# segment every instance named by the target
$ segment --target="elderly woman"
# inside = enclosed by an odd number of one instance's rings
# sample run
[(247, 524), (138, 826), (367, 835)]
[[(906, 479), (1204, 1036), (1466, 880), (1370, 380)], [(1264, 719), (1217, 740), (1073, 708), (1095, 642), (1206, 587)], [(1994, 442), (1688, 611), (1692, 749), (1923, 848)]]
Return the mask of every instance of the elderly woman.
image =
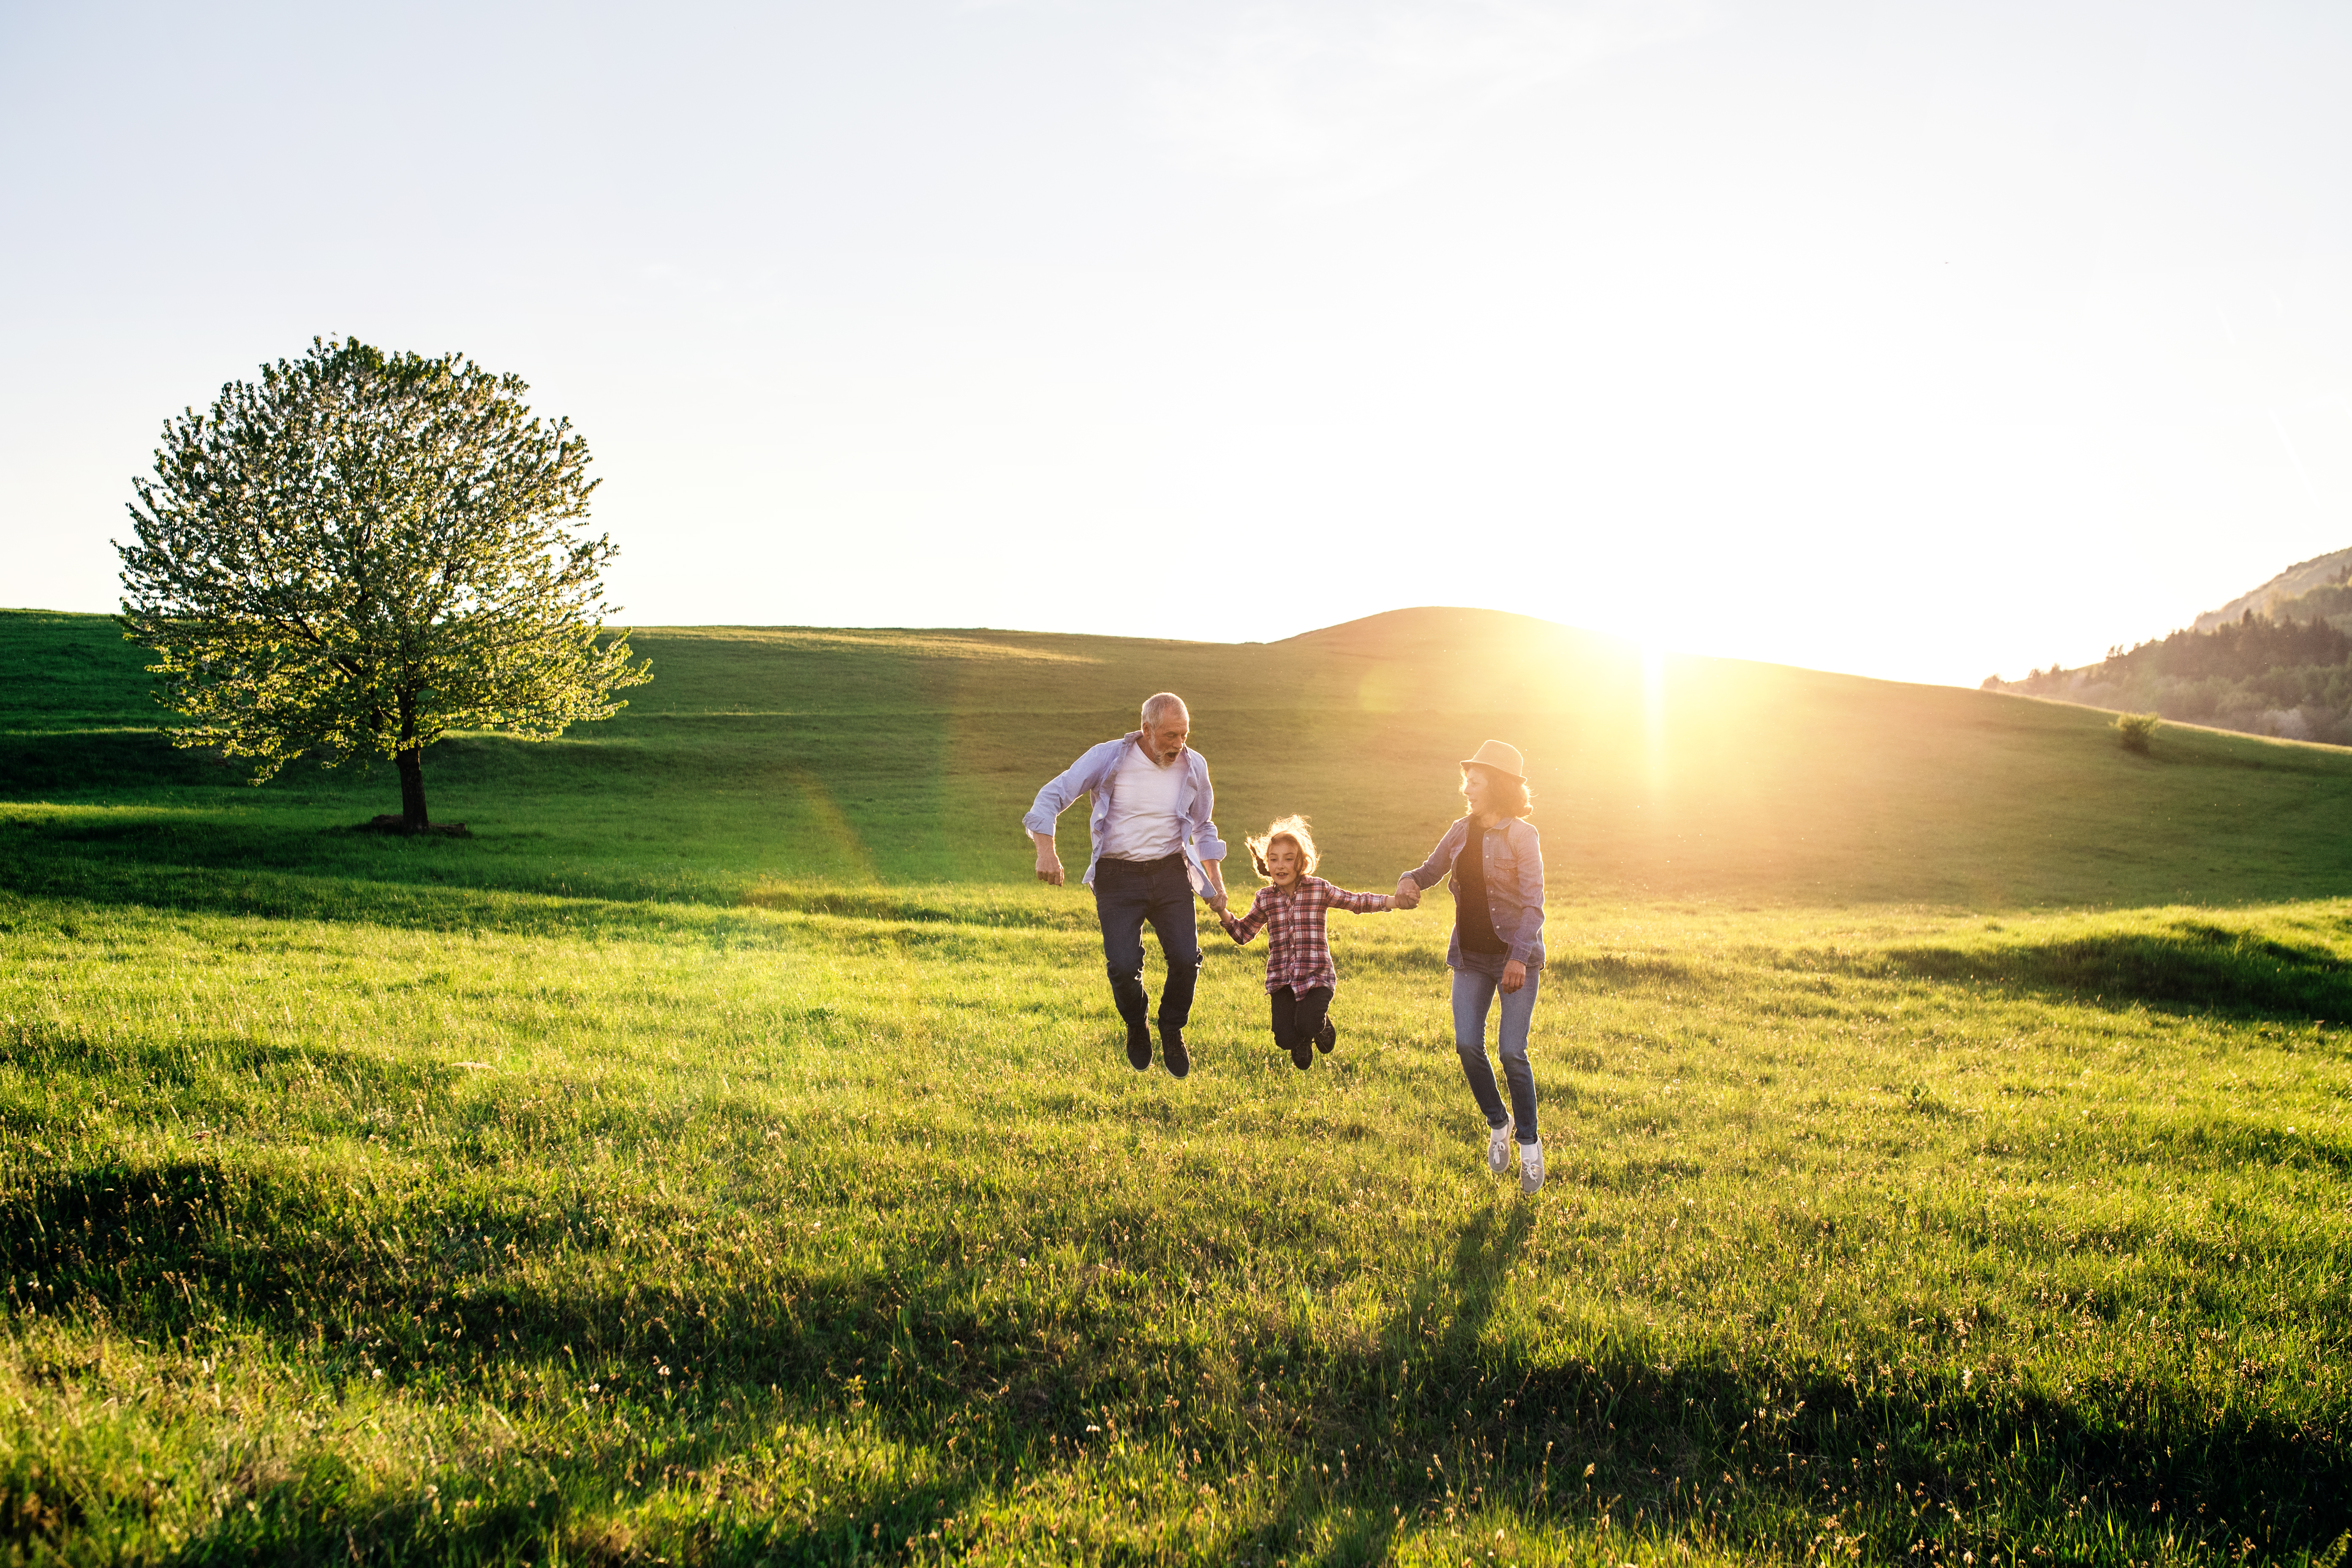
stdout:
[[(1447, 956), (1457, 1052), (1473, 1094), (1488, 1124), (1487, 1163), (1498, 1176), (1509, 1173), (1516, 1141), (1521, 1192), (1533, 1194), (1544, 1182), (1544, 1164), (1537, 1121), (1537, 1097), (1526, 1045), (1543, 963), (1544, 883), (1539, 836), (1524, 819), (1532, 807), (1520, 752), (1511, 746), (1490, 739), (1459, 766), (1467, 815), (1451, 826), (1425, 862), (1398, 881), (1397, 904), (1405, 909), (1417, 904), (1421, 891), (1447, 878), (1455, 900), (1455, 921)], [(1500, 993), (1499, 1044), (1510, 1102), (1507, 1111), (1498, 1092), (1485, 1043), (1486, 1018)]]

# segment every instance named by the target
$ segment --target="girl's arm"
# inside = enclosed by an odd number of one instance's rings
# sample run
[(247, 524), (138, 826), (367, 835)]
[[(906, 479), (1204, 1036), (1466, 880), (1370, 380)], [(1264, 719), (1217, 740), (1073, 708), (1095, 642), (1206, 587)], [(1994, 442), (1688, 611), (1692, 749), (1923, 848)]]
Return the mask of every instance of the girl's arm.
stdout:
[(1223, 927), (1237, 944), (1247, 944), (1265, 924), (1269, 912), (1265, 906), (1265, 891), (1261, 889), (1244, 918), (1237, 919), (1228, 910), (1220, 912), (1218, 918)]
[(1330, 888), (1330, 904), (1356, 913), (1377, 912), (1391, 910), (1396, 902), (1391, 894), (1359, 892), (1335, 887)]

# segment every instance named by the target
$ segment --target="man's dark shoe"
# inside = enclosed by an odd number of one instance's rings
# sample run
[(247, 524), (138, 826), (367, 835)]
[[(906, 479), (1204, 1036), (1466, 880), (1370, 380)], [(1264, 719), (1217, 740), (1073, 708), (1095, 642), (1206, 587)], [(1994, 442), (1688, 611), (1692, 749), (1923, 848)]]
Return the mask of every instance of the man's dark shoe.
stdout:
[(1184, 1045), (1181, 1028), (1163, 1025), (1160, 1030), (1160, 1039), (1162, 1060), (1167, 1069), (1173, 1078), (1181, 1079), (1189, 1073), (1190, 1062), (1189, 1054)]
[(1289, 1054), (1295, 1067), (1303, 1071), (1311, 1068), (1314, 1060), (1314, 1050), (1307, 1042), (1302, 1041), (1289, 1050)]
[(1139, 1021), (1128, 1023), (1127, 1057), (1136, 1070), (1148, 1070), (1151, 1061), (1151, 1038), (1148, 1026)]
[(1336, 1027), (1328, 1016), (1322, 1022), (1315, 1037), (1315, 1047), (1326, 1055), (1332, 1050), (1336, 1043)]

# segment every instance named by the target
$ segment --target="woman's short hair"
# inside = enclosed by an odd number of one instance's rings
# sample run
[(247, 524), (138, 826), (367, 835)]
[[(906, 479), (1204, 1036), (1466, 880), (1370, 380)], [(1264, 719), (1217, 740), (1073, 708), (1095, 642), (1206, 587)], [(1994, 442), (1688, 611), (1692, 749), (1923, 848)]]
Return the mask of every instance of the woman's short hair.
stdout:
[(1491, 785), (1490, 808), (1504, 816), (1524, 818), (1532, 811), (1532, 795), (1527, 782), (1484, 764), (1465, 763), (1461, 768), (1465, 781), (1472, 768), (1477, 768), (1488, 777)]
[(1287, 839), (1296, 847), (1300, 858), (1299, 876), (1312, 873), (1319, 860), (1305, 816), (1292, 815), (1276, 819), (1263, 835), (1248, 837), (1245, 841), (1255, 871), (1262, 878), (1272, 879), (1265, 858), (1275, 843)]

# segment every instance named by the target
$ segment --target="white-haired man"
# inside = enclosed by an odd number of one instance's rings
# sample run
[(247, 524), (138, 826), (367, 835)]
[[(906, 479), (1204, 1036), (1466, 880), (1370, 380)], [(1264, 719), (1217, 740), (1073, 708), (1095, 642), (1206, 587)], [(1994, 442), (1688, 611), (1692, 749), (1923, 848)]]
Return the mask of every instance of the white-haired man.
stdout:
[(1035, 846), (1038, 879), (1059, 887), (1066, 879), (1053, 837), (1057, 816), (1081, 795), (1091, 795), (1090, 826), (1093, 854), (1083, 880), (1094, 890), (1114, 1002), (1127, 1027), (1127, 1058), (1139, 1071), (1152, 1060), (1148, 998), (1142, 984), (1142, 927), (1148, 921), (1158, 936), (1169, 972), (1158, 1017), (1164, 1066), (1173, 1077), (1185, 1077), (1191, 1062), (1183, 1040), (1202, 961), (1192, 901), (1196, 890), (1220, 913), (1226, 905), (1221, 863), (1226, 850), (1212, 818), (1213, 797), (1206, 760), (1189, 747), (1190, 714), (1177, 695), (1161, 691), (1144, 701), (1139, 730), (1094, 746), (1040, 790), (1023, 822)]

